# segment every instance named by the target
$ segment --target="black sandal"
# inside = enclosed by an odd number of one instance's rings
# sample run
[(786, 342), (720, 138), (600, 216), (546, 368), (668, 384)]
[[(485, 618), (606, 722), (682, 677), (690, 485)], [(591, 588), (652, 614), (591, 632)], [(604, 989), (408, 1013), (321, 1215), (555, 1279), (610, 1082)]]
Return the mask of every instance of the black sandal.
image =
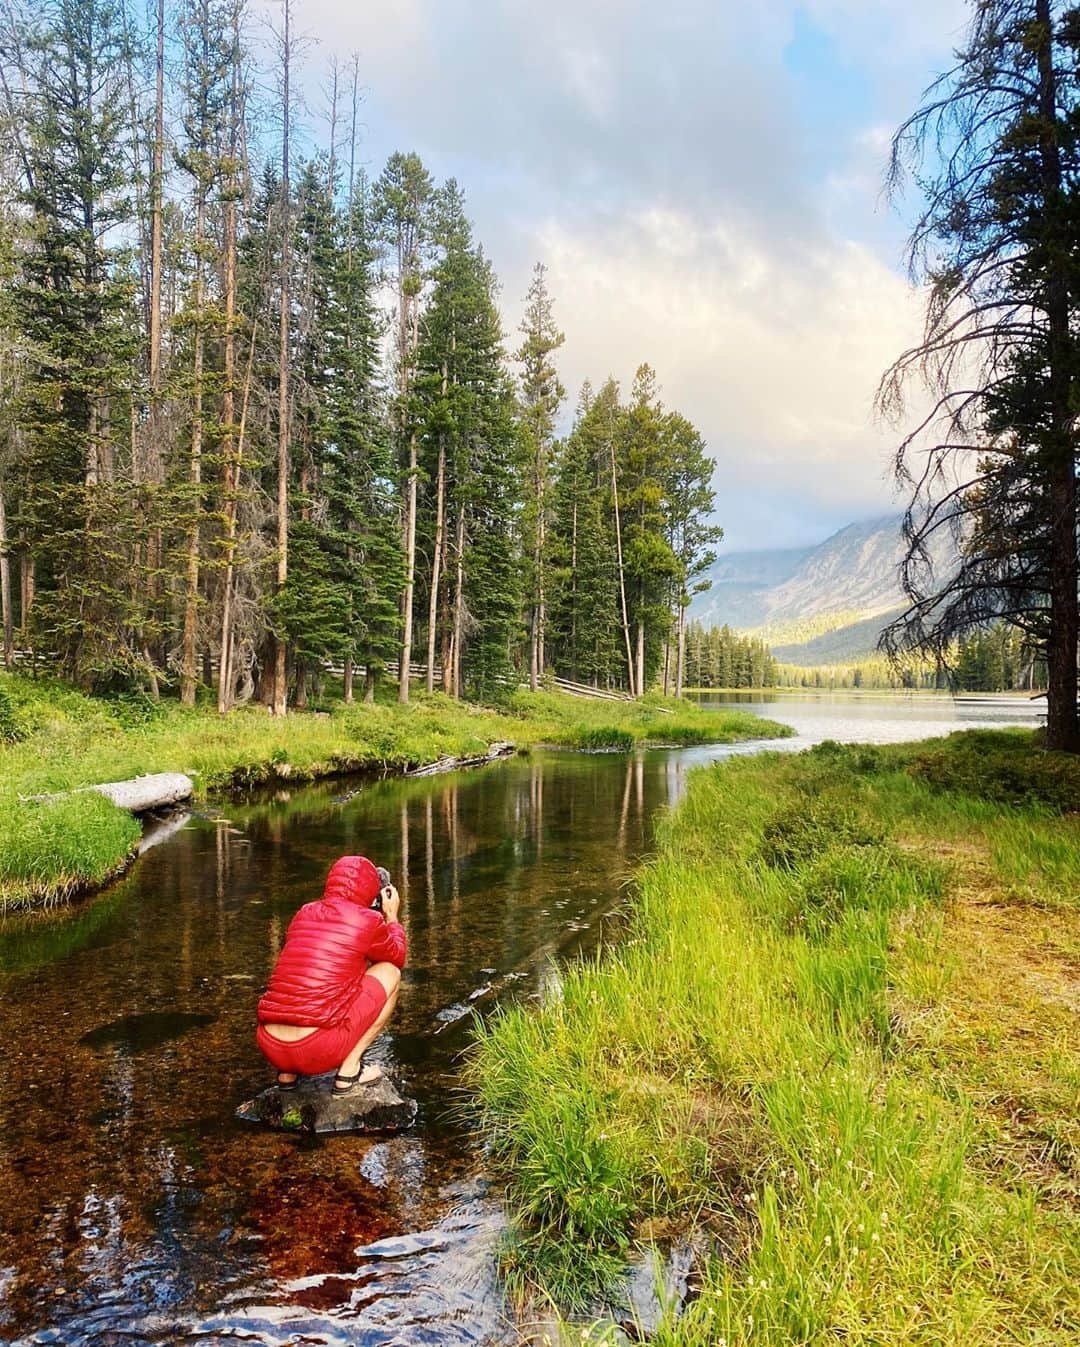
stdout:
[[(299, 1082), (299, 1074), (290, 1072), (280, 1072), (277, 1074), (276, 1087), (279, 1092), (290, 1092), (297, 1089)], [(280, 1078), (281, 1074), (292, 1074), (295, 1078), (290, 1082), (282, 1082)]]
[[(333, 1089), (333, 1095), (338, 1096), (350, 1094), (360, 1083), (360, 1079), (366, 1068), (362, 1065), (355, 1074), (348, 1076), (339, 1072), (335, 1077)], [(374, 1064), (376, 1074), (372, 1076), (366, 1081), (361, 1082), (365, 1085), (372, 1084), (381, 1079), (384, 1073), (380, 1066)]]

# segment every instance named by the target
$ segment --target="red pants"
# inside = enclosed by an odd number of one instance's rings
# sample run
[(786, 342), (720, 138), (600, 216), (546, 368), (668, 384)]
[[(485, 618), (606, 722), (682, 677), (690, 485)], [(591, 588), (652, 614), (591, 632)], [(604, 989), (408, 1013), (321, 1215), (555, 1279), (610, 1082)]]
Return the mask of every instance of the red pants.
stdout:
[(386, 1004), (387, 992), (380, 980), (369, 974), (363, 978), (359, 992), (342, 1021), (330, 1027), (319, 1028), (304, 1038), (294, 1042), (287, 1042), (270, 1035), (262, 1024), (258, 1026), (256, 1040), (259, 1048), (266, 1058), (278, 1071), (312, 1076), (336, 1069), (376, 1020)]

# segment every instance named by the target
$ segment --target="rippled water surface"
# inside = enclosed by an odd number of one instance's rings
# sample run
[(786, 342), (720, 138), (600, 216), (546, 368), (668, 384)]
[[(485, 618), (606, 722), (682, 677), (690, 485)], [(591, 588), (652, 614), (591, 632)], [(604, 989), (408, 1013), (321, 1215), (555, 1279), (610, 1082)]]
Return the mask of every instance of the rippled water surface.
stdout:
[[(677, 798), (688, 766), (731, 751), (712, 748), (622, 756), (547, 754), (448, 777), (364, 785), (349, 799), (340, 783), (277, 795), (262, 803), (224, 806), (192, 821), (145, 855), (125, 881), (62, 919), (9, 921), (0, 931), (1, 1110), (0, 1341), (62, 1344), (455, 1344), (516, 1343), (494, 1276), (494, 1247), (502, 1227), (498, 1201), (487, 1189), (479, 1140), (459, 1115), (458, 1064), (471, 1014), (507, 996), (540, 996), (562, 960), (596, 946), (622, 898), (622, 882), (649, 844), (655, 812)], [(399, 880), (411, 949), (399, 1011), (374, 1053), (422, 1106), (417, 1129), (396, 1139), (293, 1138), (245, 1128), (232, 1119), (233, 1108), (270, 1079), (253, 1044), (253, 1008), (294, 910), (317, 893), (334, 857), (358, 850), (389, 866)], [(887, 739), (942, 732), (970, 713), (946, 703), (844, 699), (779, 700), (759, 708), (797, 727), (797, 747), (824, 737)], [(979, 723), (1001, 723), (1019, 712), (985, 707)]]

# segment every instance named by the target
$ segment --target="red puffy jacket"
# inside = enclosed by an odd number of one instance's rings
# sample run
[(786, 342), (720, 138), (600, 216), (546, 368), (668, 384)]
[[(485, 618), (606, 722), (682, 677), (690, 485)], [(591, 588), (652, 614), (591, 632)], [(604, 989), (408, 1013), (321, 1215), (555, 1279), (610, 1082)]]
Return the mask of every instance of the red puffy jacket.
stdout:
[(290, 923), (285, 941), (257, 1010), (258, 1021), (263, 1024), (287, 1024), (305, 1027), (331, 1027), (345, 1018), (371, 962), (388, 961), (402, 969), (407, 955), (406, 932), (398, 922), (390, 922), (370, 905), (382, 888), (376, 867), (365, 857), (349, 856), (340, 858), (330, 870), (322, 899), (302, 906)]

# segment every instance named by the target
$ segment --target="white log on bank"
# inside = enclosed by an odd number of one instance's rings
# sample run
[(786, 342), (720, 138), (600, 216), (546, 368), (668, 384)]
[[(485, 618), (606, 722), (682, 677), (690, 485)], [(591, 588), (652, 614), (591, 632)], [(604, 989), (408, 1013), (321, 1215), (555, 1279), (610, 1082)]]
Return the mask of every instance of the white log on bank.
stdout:
[[(190, 799), (195, 791), (192, 779), (182, 773), (158, 773), (123, 781), (104, 783), (80, 788), (70, 794), (92, 791), (103, 795), (116, 805), (135, 814), (144, 814), (155, 810), (173, 807)], [(68, 792), (20, 797), (26, 800), (41, 802), (53, 801), (64, 797)]]
[(117, 806), (135, 814), (142, 814), (158, 809), (177, 805), (191, 798), (194, 788), (192, 780), (182, 773), (157, 773), (123, 781), (98, 784), (90, 788), (109, 799)]

